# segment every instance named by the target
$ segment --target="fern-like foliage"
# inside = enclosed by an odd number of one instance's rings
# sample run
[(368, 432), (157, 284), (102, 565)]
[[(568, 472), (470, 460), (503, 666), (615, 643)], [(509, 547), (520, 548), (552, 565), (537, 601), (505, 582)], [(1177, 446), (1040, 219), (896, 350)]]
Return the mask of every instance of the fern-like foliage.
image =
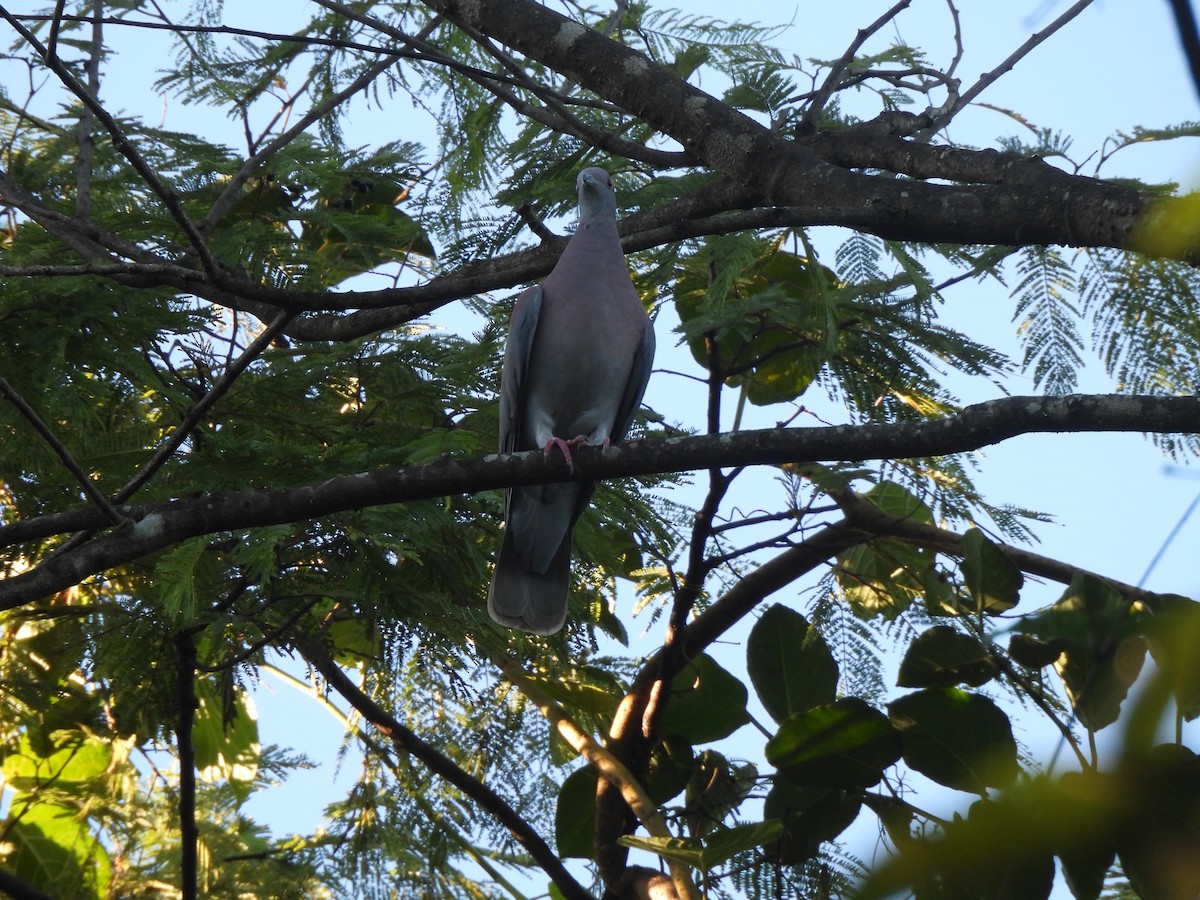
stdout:
[(1016, 266), (1019, 278), (1011, 290), (1016, 302), (1013, 319), (1018, 322), (1018, 333), (1024, 353), (1023, 367), (1032, 374), (1035, 386), (1043, 387), (1050, 395), (1071, 393), (1077, 386), (1084, 345), (1079, 330), (1080, 312), (1072, 298), (1077, 292), (1077, 276), (1071, 265), (1056, 247), (1032, 246), (1021, 250)]

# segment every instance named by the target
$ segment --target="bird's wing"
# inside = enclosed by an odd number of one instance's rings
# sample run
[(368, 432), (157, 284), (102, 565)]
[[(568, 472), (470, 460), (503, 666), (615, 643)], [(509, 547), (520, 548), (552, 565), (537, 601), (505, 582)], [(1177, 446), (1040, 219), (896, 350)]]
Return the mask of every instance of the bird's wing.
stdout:
[(635, 354), (618, 410), (611, 435), (613, 442), (623, 440), (630, 428), (635, 414), (641, 403), (651, 372), (655, 348), (655, 339), (653, 325), (647, 322), (641, 342)]
[(500, 396), (499, 449), (502, 454), (518, 450), (523, 409), (523, 395), (532, 347), (541, 311), (544, 294), (541, 285), (534, 285), (520, 295), (513, 310), (503, 363)]

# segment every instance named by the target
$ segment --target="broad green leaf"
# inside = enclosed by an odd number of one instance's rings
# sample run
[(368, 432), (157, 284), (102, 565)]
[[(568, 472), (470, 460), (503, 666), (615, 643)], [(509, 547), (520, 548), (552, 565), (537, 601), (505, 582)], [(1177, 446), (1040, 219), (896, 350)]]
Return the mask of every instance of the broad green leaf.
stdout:
[(747, 665), (749, 676), (764, 707), (777, 722), (782, 722), (793, 714), (835, 701), (839, 674), (837, 664), (823, 638), (801, 614), (775, 603), (756, 622), (747, 640)]
[(1123, 870), (1139, 897), (1168, 900), (1200, 896), (1200, 759), (1188, 748), (1177, 745), (1159, 745), (1144, 755), (1128, 761), (1123, 773), (1129, 808), (1117, 838), (1117, 851)]
[(766, 759), (778, 768), (785, 769), (788, 778), (799, 784), (863, 788), (876, 784), (882, 778), (883, 770), (901, 757), (900, 737), (883, 714), (858, 698), (844, 698), (790, 717), (766, 745)]
[(1078, 575), (1054, 606), (1021, 624), (1019, 629), (1064, 650), (1055, 663), (1079, 720), (1089, 729), (1099, 730), (1116, 721), (1127, 692), (1140, 673), (1146, 651), (1143, 616), (1131, 608), (1131, 603), (1113, 588), (1092, 576)]
[[(619, 686), (611, 679), (603, 679), (609, 682), (607, 686), (588, 681), (541, 676), (529, 676), (534, 683), (573, 714), (582, 711), (600, 720), (610, 720), (623, 694)], [(602, 677), (606, 673), (581, 670), (576, 673), (580, 678), (587, 678), (589, 674)]]
[(835, 575), (842, 592), (855, 615), (865, 619), (880, 617), (889, 621), (907, 610), (924, 591), (922, 572), (931, 566), (931, 555), (922, 549), (895, 540), (880, 538), (854, 548), (839, 555)]
[(906, 488), (894, 482), (884, 481), (875, 485), (861, 496), (882, 511), (896, 517), (925, 524), (934, 524), (933, 514), (928, 505)]
[[(685, 259), (675, 291), (675, 303), (687, 343), (699, 365), (710, 366), (710, 350), (715, 347), (722, 368), (736, 372), (726, 379), (731, 386), (744, 386), (746, 399), (757, 406), (789, 401), (801, 396), (837, 347), (837, 317), (833, 311), (837, 276), (825, 266), (781, 249), (780, 241), (740, 235), (709, 238), (703, 251)], [(748, 96), (754, 93), (743, 87), (740, 91)]]
[(662, 733), (680, 735), (693, 744), (707, 743), (726, 737), (750, 720), (745, 706), (749, 695), (743, 684), (706, 654), (702, 654), (682, 669), (672, 682), (671, 695), (661, 725)]
[[(575, 770), (565, 779), (558, 792), (555, 815), (555, 841), (561, 856), (592, 859), (595, 852), (595, 802), (598, 780), (597, 768), (589, 764)], [(680, 793), (687, 785), (696, 765), (690, 745), (674, 736), (662, 742), (653, 751), (644, 784), (648, 796), (657, 804), (664, 803)]]
[(764, 802), (763, 817), (782, 821), (784, 832), (774, 850), (783, 865), (800, 865), (817, 854), (822, 843), (834, 839), (855, 820), (862, 804), (861, 800), (850, 792), (834, 788), (799, 785), (782, 773), (776, 779)]
[(1055, 662), (1059, 658), (1065, 646), (1061, 640), (1049, 642), (1043, 641), (1026, 634), (1017, 633), (1010, 636), (1009, 647), (1009, 653), (1013, 660), (1024, 666), (1033, 669), (1040, 669)]
[(670, 837), (624, 835), (617, 839), (619, 844), (626, 847), (650, 852), (666, 860), (684, 864), (692, 868), (703, 869), (703, 845), (699, 840)]
[(1180, 713), (1190, 722), (1200, 715), (1200, 654), (1196, 650), (1200, 645), (1200, 603), (1179, 595), (1162, 595), (1156, 598), (1153, 615), (1146, 619), (1145, 635), (1149, 650), (1160, 670), (1160, 677), (1166, 679)]
[(258, 734), (257, 715), (251, 698), (243, 690), (236, 693), (231, 711), (232, 717), (227, 717), (222, 701), (202, 682), (198, 690), (198, 704), (192, 730), (197, 776), (210, 783), (229, 782), (243, 800), (247, 797), (256, 778), (261, 754)]
[(782, 832), (782, 822), (768, 818), (763, 821), (742, 824), (720, 829), (702, 839), (704, 847), (702, 870), (709, 871), (726, 862), (739, 853), (777, 840)]
[(59, 900), (85, 900), (108, 896), (108, 887), (112, 877), (112, 864), (104, 847), (78, 809), (49, 802), (36, 802), (27, 795), (19, 795), (13, 800), (11, 821), (5, 823), (6, 867), (13, 875)]
[(675, 797), (688, 786), (697, 763), (692, 746), (685, 740), (676, 735), (668, 735), (657, 745), (652, 753), (645, 781), (646, 792), (655, 803), (662, 804)]
[(977, 528), (970, 528), (962, 538), (963, 558), (960, 565), (967, 588), (975, 602), (977, 610), (990, 614), (999, 614), (1013, 608), (1019, 602), (1019, 591), (1023, 584), (1023, 574), (1012, 560)]
[(595, 804), (598, 779), (598, 773), (594, 766), (586, 765), (571, 773), (563, 782), (558, 793), (555, 816), (555, 840), (560, 856), (592, 859), (595, 853)]
[(0, 774), (9, 787), (20, 791), (35, 792), (43, 787), (53, 787), (87, 796), (90, 783), (105, 775), (110, 766), (117, 745), (77, 731), (56, 733), (54, 746), (46, 756), (31, 743), (28, 733), (22, 734), (14, 751), (6, 754), (0, 764)]
[(897, 681), (898, 686), (916, 688), (948, 686), (963, 683), (977, 687), (989, 681), (996, 673), (996, 667), (987, 650), (977, 639), (950, 626), (935, 624), (912, 641), (900, 665)]
[(1047, 900), (1054, 885), (1053, 848), (1041, 823), (1030, 819), (1026, 807), (986, 800), (976, 801), (965, 818), (957, 817), (945, 826), (942, 834), (926, 839), (905, 842), (900, 848), (900, 853), (874, 870), (856, 895), (861, 900), (877, 900), (898, 895), (915, 896), (919, 898), (970, 898), (980, 900)]
[(1011, 783), (1018, 773), (1017, 750), (1008, 718), (989, 698), (948, 687), (922, 690), (897, 699), (888, 705), (891, 721), (902, 735), (904, 760), (911, 768), (948, 787), (983, 794), (988, 787), (1002, 787)]
[[(936, 554), (925, 549), (895, 539), (877, 538), (839, 555), (835, 575), (843, 593), (855, 614), (863, 618), (883, 617), (890, 620), (909, 608), (915, 599), (929, 593), (930, 585), (936, 581), (934, 566)], [(893, 482), (882, 482), (860, 496), (884, 512), (896, 517), (931, 525), (934, 517), (927, 505), (905, 488)]]

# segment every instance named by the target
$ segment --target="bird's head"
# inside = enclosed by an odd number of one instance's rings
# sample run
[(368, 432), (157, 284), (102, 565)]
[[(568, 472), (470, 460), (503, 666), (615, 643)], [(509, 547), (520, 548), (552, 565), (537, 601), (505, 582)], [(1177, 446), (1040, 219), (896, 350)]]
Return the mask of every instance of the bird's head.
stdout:
[(597, 167), (589, 167), (579, 173), (577, 180), (580, 219), (581, 223), (601, 215), (606, 215), (616, 218), (616, 198), (611, 178), (605, 170)]

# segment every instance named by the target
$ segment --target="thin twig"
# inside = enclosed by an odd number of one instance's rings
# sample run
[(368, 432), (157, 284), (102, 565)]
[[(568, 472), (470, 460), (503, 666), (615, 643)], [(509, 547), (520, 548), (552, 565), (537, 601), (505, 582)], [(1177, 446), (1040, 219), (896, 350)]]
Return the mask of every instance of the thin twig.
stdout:
[[(187, 438), (212, 406), (227, 392), (234, 382), (288, 325), (294, 317), (293, 313), (281, 311), (265, 330), (223, 371), (221, 376), (189, 410), (176, 428), (139, 470), (113, 497), (113, 503), (121, 505), (152, 478), (166, 463)], [(55, 556), (69, 552), (94, 536), (94, 529), (77, 532), (50, 555)]]
[(943, 128), (963, 109), (970, 104), (973, 100), (1050, 36), (1071, 21), (1093, 2), (1093, 0), (1078, 0), (1044, 29), (1035, 33), (997, 67), (983, 75), (975, 84), (960, 95), (957, 101), (947, 110), (935, 118), (926, 131), (933, 133)]
[(517, 209), (517, 213), (535, 235), (543, 242), (555, 240), (558, 236), (553, 233), (535, 213), (531, 201), (525, 200)]
[(276, 317), (242, 353), (224, 371), (218, 380), (188, 412), (170, 436), (155, 453), (117, 494), (114, 499), (118, 503), (123, 503), (147, 482), (179, 447), (211, 407), (227, 392), (234, 382), (289, 324), (295, 314), (281, 310)]
[[(81, 220), (89, 220), (91, 211), (91, 189), (92, 171), (95, 152), (94, 123), (94, 114), (91, 107), (85, 104), (81, 108), (76, 134), (79, 150), (77, 158), (75, 216)], [(103, 29), (101, 22), (103, 7), (101, 0), (95, 0), (93, 11), (92, 34), (91, 45), (85, 67), (88, 94), (98, 102), (100, 89), (100, 60), (103, 50)]]
[(51, 447), (78, 482), (91, 502), (95, 504), (113, 524), (123, 524), (127, 519), (114, 508), (74, 459), (68, 450), (36, 412), (6, 379), (0, 376), (0, 393), (21, 412), (47, 444)]
[(236, 200), (245, 184), (264, 162), (290, 143), (311, 125), (326, 115), (336, 107), (371, 84), (375, 79), (398, 61), (399, 57), (386, 57), (379, 60), (358, 76), (351, 84), (315, 105), (293, 125), (245, 161), (241, 168), (225, 187), (199, 226), (201, 233), (208, 234), (219, 220)]
[(903, 10), (911, 4), (912, 0), (901, 0), (871, 24), (860, 30), (840, 59), (834, 63), (820, 88), (815, 93), (798, 126), (798, 133), (803, 134), (815, 133), (817, 121), (829, 98), (839, 86), (842, 74), (863, 44)]
[(0, 14), (38, 54), (64, 85), (89, 109), (108, 131), (115, 149), (129, 162), (137, 173), (161, 201), (188, 239), (209, 275), (215, 277), (219, 274), (219, 267), (209, 248), (174, 192), (158, 175), (154, 168), (140, 155), (117, 122), (88, 91), (61, 61), (49, 53), (46, 47), (17, 18), (0, 5)]

